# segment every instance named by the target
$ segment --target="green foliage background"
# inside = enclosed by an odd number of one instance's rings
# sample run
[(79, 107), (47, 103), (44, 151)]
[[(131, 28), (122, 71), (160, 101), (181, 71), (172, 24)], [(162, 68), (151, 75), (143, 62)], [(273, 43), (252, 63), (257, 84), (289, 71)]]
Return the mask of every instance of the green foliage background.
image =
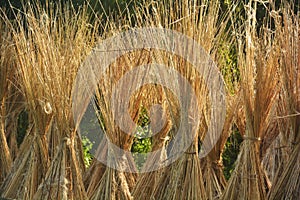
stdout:
[(138, 126), (135, 135), (135, 137), (133, 145), (131, 149), (131, 152), (133, 152), (133, 156), (136, 163), (138, 169), (140, 170), (146, 160), (146, 153), (150, 152), (152, 148), (152, 141), (150, 135), (151, 135), (151, 131), (149, 128), (150, 120), (146, 109), (142, 107), (140, 115), (138, 121)]

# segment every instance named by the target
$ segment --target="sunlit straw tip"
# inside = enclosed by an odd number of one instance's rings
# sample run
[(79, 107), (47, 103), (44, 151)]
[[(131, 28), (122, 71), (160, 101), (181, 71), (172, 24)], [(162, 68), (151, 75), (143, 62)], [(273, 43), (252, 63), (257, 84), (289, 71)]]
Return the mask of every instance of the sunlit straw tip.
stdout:
[(279, 13), (276, 11), (272, 10), (270, 13), (271, 17), (275, 17), (279, 16)]
[(62, 139), (64, 140), (62, 141), (66, 142), (66, 145), (70, 145), (71, 143), (71, 139), (67, 137), (66, 137)]
[(168, 136), (164, 137), (162, 137), (161, 140), (163, 140), (165, 142), (169, 140), (171, 138)]
[(257, 141), (261, 141), (261, 138), (259, 137), (253, 137), (247, 136), (243, 136), (243, 139), (246, 140)]
[(51, 114), (52, 112), (52, 108), (49, 102), (47, 102), (44, 107), (44, 110), (46, 114)]

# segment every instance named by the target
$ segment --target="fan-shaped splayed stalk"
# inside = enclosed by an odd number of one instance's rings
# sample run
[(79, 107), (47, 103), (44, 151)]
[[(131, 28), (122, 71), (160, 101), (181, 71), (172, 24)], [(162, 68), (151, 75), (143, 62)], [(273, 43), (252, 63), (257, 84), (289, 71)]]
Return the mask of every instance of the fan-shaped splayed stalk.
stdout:
[(151, 196), (151, 198), (158, 199), (167, 199), (165, 198), (172, 199), (207, 199), (203, 181), (201, 177), (202, 177), (200, 162), (197, 152), (198, 150), (198, 145), (196, 140), (193, 145), (174, 163), (166, 168), (162, 174), (157, 182), (155, 190)]
[(1, 187), (1, 191), (2, 197), (8, 198), (27, 199), (32, 199), (34, 195), (38, 188), (39, 183), (41, 183), (43, 177), (46, 172), (48, 166), (47, 154), (47, 150), (45, 147), (45, 136), (36, 134), (33, 132), (36, 130), (32, 129), (31, 130), (26, 137), (20, 148), (20, 152), (15, 161), (12, 169)]
[(202, 169), (203, 175), (203, 180), (206, 191), (207, 197), (209, 199), (217, 199), (221, 197), (222, 193), (225, 188), (227, 184), (223, 172), (223, 165), (221, 156), (226, 142), (231, 132), (235, 115), (238, 108), (241, 100), (239, 92), (234, 96), (229, 96), (227, 99), (227, 113), (224, 125), (222, 134), (216, 145), (208, 155), (208, 156), (202, 159), (203, 163)]
[(37, 200), (42, 199), (87, 199), (84, 186), (82, 180), (82, 170), (78, 164), (78, 152), (75, 151), (76, 147), (75, 141), (76, 133), (71, 134), (71, 138), (66, 137), (62, 140), (55, 156), (51, 162), (50, 168), (48, 169), (44, 179), (33, 198)]

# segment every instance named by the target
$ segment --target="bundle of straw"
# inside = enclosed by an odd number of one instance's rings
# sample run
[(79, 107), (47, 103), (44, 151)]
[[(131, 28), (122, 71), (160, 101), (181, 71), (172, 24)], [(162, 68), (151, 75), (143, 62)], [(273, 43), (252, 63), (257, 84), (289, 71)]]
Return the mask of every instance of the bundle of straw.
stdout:
[[(275, 181), (268, 195), (269, 199), (295, 199), (299, 198), (300, 184), (299, 174), (300, 168), (300, 130), (299, 126), (300, 122), (300, 117), (299, 113), (300, 109), (300, 90), (299, 92), (300, 84), (300, 55), (299, 50), (300, 46), (299, 19), (299, 10), (297, 16), (293, 12), (293, 7), (284, 0), (283, 19), (283, 24), (279, 17), (276, 24), (279, 31), (280, 44), (282, 49), (281, 60), (281, 67), (283, 87), (285, 92), (285, 100), (287, 105), (286, 110), (288, 114), (285, 119), (289, 121), (288, 125), (289, 133), (289, 142), (288, 146), (292, 146), (292, 152), (286, 164), (285, 163), (281, 174), (278, 173), (278, 177)], [(285, 160), (280, 161), (284, 162)]]
[[(89, 50), (93, 43), (94, 33), (97, 27), (93, 27), (89, 26), (87, 8), (84, 7), (78, 11), (73, 10), (72, 5), (64, 4), (56, 8), (60, 15), (50, 13), (51, 24), (40, 33), (35, 35), (37, 45), (40, 49), (43, 56), (46, 56), (41, 61), (43, 66), (39, 66), (42, 71), (36, 71), (43, 79), (42, 84), (48, 93), (46, 97), (52, 107), (55, 125), (55, 131), (50, 144), (53, 155), (50, 166), (45, 175), (44, 181), (40, 185), (33, 199), (49, 198), (50, 199), (86, 199), (87, 197), (82, 179), (82, 175), (85, 170), (83, 160), (81, 141), (76, 130), (77, 123), (74, 125), (72, 109), (73, 84), (79, 67), (82, 60)], [(43, 42), (47, 43), (45, 48)], [(39, 28), (35, 26), (35, 30)]]
[(242, 72), (242, 87), (246, 120), (246, 130), (240, 153), (237, 160), (235, 169), (222, 196), (222, 199), (266, 199), (266, 189), (263, 170), (262, 170), (260, 157), (260, 141), (265, 138), (267, 130), (271, 123), (276, 103), (279, 90), (278, 83), (278, 68), (279, 50), (278, 41), (266, 25), (261, 33), (261, 39), (256, 34), (256, 14), (257, 2), (250, 1), (246, 9), (248, 18), (245, 29), (246, 42), (245, 46), (239, 46), (240, 50), (245, 49), (245, 56), (242, 52), (238, 52), (241, 57), (239, 59), (240, 63), (243, 67)]
[[(190, 94), (186, 94), (184, 101), (178, 97), (181, 102), (181, 106), (170, 110), (173, 117), (172, 123), (174, 127), (174, 131), (170, 132), (170, 136), (176, 145), (168, 145), (168, 149), (170, 153), (166, 160), (172, 160), (174, 156), (180, 155), (178, 159), (172, 164), (159, 173), (155, 188), (150, 198), (159, 199), (166, 199), (164, 198), (179, 199), (187, 198), (194, 199), (206, 199), (206, 195), (202, 179), (202, 175), (200, 161), (198, 157), (198, 136), (199, 130), (189, 126), (188, 120), (194, 120), (198, 123), (196, 115), (199, 114), (194, 110), (192, 112), (188, 112), (192, 109), (195, 109), (192, 105), (192, 100), (188, 98)], [(198, 101), (202, 97), (205, 90), (205, 84), (201, 84), (203, 80), (199, 76), (196, 71), (192, 68), (190, 64), (185, 61), (181, 58), (174, 56), (167, 57), (166, 55), (161, 54), (165, 60), (171, 60), (166, 63), (172, 63), (172, 67), (178, 70), (186, 79), (190, 81), (196, 92)], [(182, 92), (187, 90), (186, 86), (179, 84), (180, 80), (175, 80), (171, 83), (174, 84), (174, 88), (180, 88)], [(183, 152), (178, 151), (186, 145), (188, 148)], [(203, 105), (199, 101), (197, 106), (201, 108)], [(177, 133), (179, 125), (181, 128), (182, 132)], [(163, 73), (159, 75), (162, 79), (164, 77)], [(175, 140), (176, 136), (180, 138), (179, 140)], [(191, 138), (191, 144), (188, 143)], [(207, 99), (205, 97), (201, 99)]]
[[(54, 199), (87, 199), (81, 176), (84, 170), (84, 166), (82, 158), (81, 143), (76, 132), (71, 112), (73, 83), (81, 61), (88, 50), (94, 36), (94, 29), (89, 28), (87, 11), (85, 7), (77, 13), (70, 4), (47, 4), (48, 8), (44, 9), (37, 3), (24, 7), (25, 12), (16, 14), (17, 20), (16, 25), (11, 25), (16, 47), (16, 54), (20, 71), (21, 88), (26, 99), (28, 110), (32, 125), (32, 129), (27, 135), (22, 145), (19, 156), (14, 164), (14, 168), (2, 187), (4, 197), (27, 199)], [(50, 158), (48, 152), (49, 148), (53, 154)], [(52, 159), (51, 164), (49, 169), (49, 159)]]
[(26, 199), (32, 199), (33, 196), (46, 171), (48, 163), (48, 159), (44, 131), (45, 128), (43, 119), (44, 113), (43, 109), (38, 106), (40, 94), (38, 94), (41, 90), (37, 76), (33, 72), (29, 66), (36, 60), (32, 60), (28, 54), (34, 54), (34, 51), (30, 51), (31, 47), (28, 45), (26, 36), (27, 34), (25, 28), (22, 23), (22, 19), (20, 15), (16, 15), (17, 19), (17, 24), (15, 28), (6, 17), (7, 27), (12, 33), (15, 44), (15, 51), (14, 51), (18, 66), (19, 72), (18, 72), (20, 83), (20, 89), (23, 93), (27, 102), (27, 109), (30, 113), (30, 119), (36, 122), (30, 127), (33, 127), (29, 130), (20, 149), (19, 155), (17, 157), (10, 173), (1, 187), (1, 192), (3, 197)]
[[(207, 52), (214, 52), (214, 49), (224, 30), (225, 25), (221, 26), (222, 22), (226, 23), (226, 19), (221, 17), (220, 21), (216, 14), (220, 11), (218, 1), (214, 2), (203, 1), (199, 2), (179, 1), (167, 1), (151, 3), (148, 7), (142, 7), (141, 11), (137, 12), (138, 22), (143, 20), (143, 24), (138, 24), (142, 26), (146, 25), (163, 27), (178, 31), (191, 37), (201, 44)], [(198, 139), (197, 135), (200, 130), (184, 130), (192, 136), (196, 135), (191, 145), (188, 149), (186, 154), (182, 152), (178, 152), (184, 154), (172, 165), (156, 173), (154, 172), (146, 174), (139, 179), (138, 186), (134, 192), (134, 196), (140, 199), (150, 194), (154, 187), (142, 188), (141, 183), (155, 183), (155, 190), (151, 193), (152, 198), (162, 199), (166, 198), (179, 199), (183, 198), (200, 199), (205, 199), (205, 192), (202, 177), (199, 159), (197, 158), (198, 154)], [(193, 87), (198, 100), (207, 100), (205, 93), (205, 83), (203, 83), (203, 79), (189, 65), (188, 63), (174, 56), (171, 56), (166, 53), (158, 52), (155, 57), (155, 61), (160, 63), (169, 64), (188, 80)], [(175, 136), (179, 122), (181, 117), (193, 118), (193, 116), (187, 116), (183, 114), (185, 116), (180, 116), (179, 112), (174, 112), (175, 110), (188, 111), (190, 102), (184, 102), (187, 103), (183, 108), (175, 107), (171, 107), (173, 118), (172, 122), (173, 126), (170, 134), (171, 138)], [(171, 81), (175, 88), (181, 88), (177, 80)], [(169, 145), (168, 149), (181, 148)], [(158, 77), (163, 78), (164, 74), (157, 74)], [(172, 101), (167, 94), (167, 101)], [(182, 144), (185, 144), (185, 138), (183, 138)], [(204, 134), (203, 132), (200, 138), (203, 138)], [(198, 107), (202, 109), (203, 104)], [(192, 186), (188, 186), (192, 181)], [(187, 171), (192, 174), (186, 174)], [(144, 195), (139, 195), (144, 192)], [(207, 103), (204, 101), (204, 105)]]
[[(105, 75), (101, 79), (96, 92), (97, 103), (103, 118), (103, 123), (105, 126), (105, 136), (108, 141), (119, 147), (122, 151), (112, 148), (110, 144), (108, 147), (106, 160), (110, 165), (105, 170), (99, 183), (96, 188), (94, 193), (91, 194), (90, 199), (112, 199), (116, 198), (127, 199), (131, 199), (132, 197), (131, 193), (134, 187), (136, 180), (136, 176), (133, 172), (137, 172), (134, 162), (130, 152), (134, 137), (133, 133), (135, 128), (128, 125), (128, 133), (121, 129), (117, 123), (118, 122), (123, 122), (123, 117), (116, 119), (114, 119), (111, 101), (113, 90), (116, 85), (122, 76), (136, 66), (138, 66), (149, 63), (149, 54), (146, 50), (139, 52), (131, 52), (117, 59), (117, 61), (110, 66)], [(136, 81), (143, 81), (142, 77), (146, 75), (137, 73), (131, 77), (132, 83), (127, 80), (119, 84), (118, 90), (122, 92), (116, 97), (118, 100), (115, 110), (122, 112), (123, 98), (130, 91), (126, 88), (134, 86), (138, 83)], [(143, 95), (140, 91), (130, 95), (130, 98), (128, 111), (133, 121), (137, 122), (141, 101)], [(117, 186), (121, 184), (121, 188)]]

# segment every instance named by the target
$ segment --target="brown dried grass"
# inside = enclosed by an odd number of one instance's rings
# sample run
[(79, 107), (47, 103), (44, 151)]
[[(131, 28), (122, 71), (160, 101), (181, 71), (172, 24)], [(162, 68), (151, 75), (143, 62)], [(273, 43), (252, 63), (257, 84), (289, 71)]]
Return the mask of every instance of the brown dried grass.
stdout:
[[(299, 113), (300, 109), (300, 90), (299, 92), (300, 84), (300, 55), (299, 50), (300, 46), (299, 19), (299, 12), (294, 14), (292, 6), (285, 1), (284, 0), (283, 19), (283, 24), (280, 20), (280, 18), (276, 21), (277, 29), (279, 33), (279, 38), (281, 46), (281, 67), (283, 87), (285, 92), (285, 100), (286, 106), (282, 116), (288, 120), (287, 129), (290, 130), (287, 135), (289, 139), (288, 146), (291, 146), (292, 152), (287, 162), (288, 163), (282, 163), (287, 160), (280, 160), (283, 167), (279, 170), (276, 178), (268, 196), (269, 199), (299, 199), (300, 183), (299, 173), (300, 169), (300, 142), (300, 130), (299, 126), (300, 122), (300, 117)], [(287, 113), (287, 115), (283, 114)]]
[[(167, 1), (161, 4), (150, 4), (154, 7), (155, 15), (151, 16), (147, 16), (148, 11), (137, 16), (145, 16), (148, 20), (142, 23), (149, 25), (170, 28), (190, 36), (202, 45), (206, 51), (210, 52), (212, 57), (216, 53), (214, 49), (221, 37), (224, 26), (220, 25), (216, 15), (219, 11), (218, 2), (201, 1), (201, 4), (197, 2), (183, 1)], [(195, 139), (190, 148), (176, 162), (162, 170), (157, 172), (150, 172), (148, 178), (146, 173), (143, 178), (139, 179), (139, 187), (134, 192), (135, 196), (140, 199), (149, 195), (154, 187), (150, 184), (155, 184), (155, 189), (152, 193), (151, 198), (158, 199), (206, 199), (205, 191), (202, 179), (201, 164), (198, 158), (198, 140), (199, 139)], [(194, 89), (197, 97), (200, 102), (199, 109), (206, 109), (203, 107), (210, 106), (208, 102), (203, 101), (206, 97), (206, 87), (199, 75), (196, 71), (192, 70), (191, 66), (183, 60), (174, 56), (169, 56), (160, 52), (159, 59), (164, 63), (172, 63), (172, 67), (178, 71), (190, 82)], [(179, 126), (179, 114), (177, 114), (172, 121), (173, 126), (176, 134), (177, 127)], [(196, 137), (200, 130), (193, 130), (192, 134), (196, 133)], [(205, 134), (203, 131), (198, 137), (203, 138)], [(174, 81), (173, 83), (175, 87), (181, 87)], [(180, 108), (183, 110), (189, 108), (188, 103), (185, 108)], [(141, 183), (145, 183), (147, 187), (143, 188)], [(220, 21), (226, 23), (226, 18)], [(186, 130), (188, 133), (192, 130)], [(179, 148), (177, 147), (169, 147), (172, 148)], [(174, 136), (170, 135), (172, 139)], [(138, 194), (145, 193), (141, 195)]]
[[(222, 196), (222, 199), (266, 199), (266, 188), (263, 170), (261, 166), (260, 151), (260, 141), (266, 137), (268, 127), (272, 125), (271, 121), (274, 116), (274, 109), (277, 102), (277, 98), (279, 90), (278, 83), (278, 67), (280, 51), (277, 35), (272, 33), (269, 29), (268, 23), (260, 32), (259, 37), (256, 32), (256, 17), (257, 1), (250, 1), (246, 8), (248, 18), (245, 25), (245, 42), (239, 41), (240, 46), (239, 59), (240, 65), (242, 66), (241, 71), (242, 81), (241, 88), (243, 92), (246, 126), (245, 134), (240, 153), (237, 160), (235, 169)], [(242, 53), (245, 49), (245, 54)], [(275, 132), (274, 134), (279, 134)]]
[(1, 17), (0, 22), (0, 29), (1, 33), (0, 38), (0, 50), (1, 48), (0, 55), (0, 98), (1, 102), (0, 109), (0, 164), (1, 168), (0, 175), (0, 184), (9, 172), (12, 162), (12, 160), (9, 148), (7, 143), (6, 136), (6, 123), (7, 115), (9, 114), (6, 110), (7, 105), (6, 100), (9, 95), (7, 91), (10, 84), (9, 81), (12, 77), (12, 73), (14, 73), (14, 68), (12, 64), (10, 48), (9, 47), (10, 43), (8, 42), (10, 37), (9, 33), (5, 29), (5, 23)]
[[(23, 144), (22, 149), (10, 175), (2, 186), (4, 197), (27, 199), (53, 198), (58, 199), (87, 199), (81, 176), (84, 171), (84, 165), (82, 159), (81, 142), (76, 132), (72, 116), (72, 88), (78, 67), (89, 49), (89, 45), (93, 42), (93, 29), (88, 26), (88, 16), (85, 8), (76, 13), (70, 4), (58, 5), (54, 8), (52, 4), (47, 4), (49, 7), (48, 11), (44, 10), (39, 3), (24, 6), (25, 13), (15, 11), (17, 19), (15, 24), (11, 24), (7, 21), (15, 43), (15, 52), (18, 63), (21, 89), (25, 97), (27, 107), (33, 128), (27, 135)], [(52, 154), (47, 154), (49, 149)], [(55, 9), (57, 13), (51, 12)], [(49, 168), (50, 158), (51, 163)]]
[(233, 96), (228, 95), (227, 100), (227, 113), (226, 118), (224, 124), (223, 131), (221, 136), (217, 143), (210, 153), (206, 157), (202, 159), (203, 161), (202, 171), (203, 173), (203, 180), (206, 191), (207, 197), (209, 199), (219, 199), (221, 196), (223, 191), (227, 185), (223, 171), (222, 153), (226, 142), (231, 133), (231, 131), (238, 106), (240, 104), (241, 98), (239, 95), (241, 93), (238, 93)]

